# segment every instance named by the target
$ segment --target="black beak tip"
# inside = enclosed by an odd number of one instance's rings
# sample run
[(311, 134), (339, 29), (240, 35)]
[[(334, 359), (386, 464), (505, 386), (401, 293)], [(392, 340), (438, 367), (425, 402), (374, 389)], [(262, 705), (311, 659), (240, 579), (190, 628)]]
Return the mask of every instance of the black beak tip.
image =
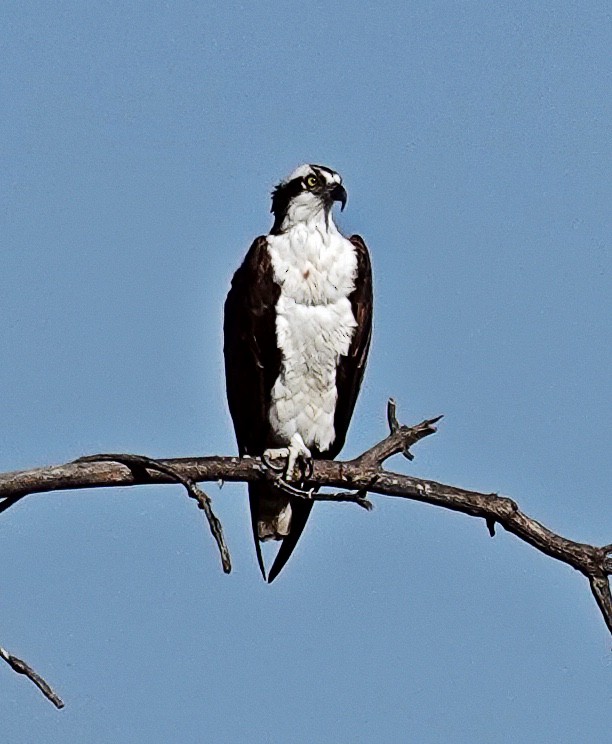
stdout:
[(339, 201), (341, 205), (341, 211), (343, 211), (346, 205), (347, 201), (347, 193), (345, 189), (340, 183), (334, 186), (332, 193), (332, 197), (334, 201)]

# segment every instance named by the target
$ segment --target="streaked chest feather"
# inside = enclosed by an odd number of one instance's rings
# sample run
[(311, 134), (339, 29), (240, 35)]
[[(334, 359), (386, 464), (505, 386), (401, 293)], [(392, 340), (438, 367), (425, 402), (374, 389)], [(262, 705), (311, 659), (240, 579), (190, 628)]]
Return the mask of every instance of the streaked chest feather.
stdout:
[(337, 398), (336, 371), (340, 356), (348, 354), (356, 323), (348, 297), (354, 289), (357, 264), (353, 245), (341, 236), (332, 223), (329, 230), (299, 226), (281, 235), (267, 237), (275, 279), (281, 289), (277, 307), (276, 336), (282, 359), (281, 370), (272, 390), (269, 419), (278, 443), (287, 443), (295, 433), (300, 435), (307, 447), (315, 447), (322, 451), (327, 450), (335, 438), (334, 419)]

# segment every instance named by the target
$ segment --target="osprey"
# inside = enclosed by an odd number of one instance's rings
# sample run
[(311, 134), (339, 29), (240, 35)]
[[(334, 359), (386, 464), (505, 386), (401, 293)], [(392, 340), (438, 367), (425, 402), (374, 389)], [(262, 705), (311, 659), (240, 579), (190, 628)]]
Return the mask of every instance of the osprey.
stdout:
[[(336, 200), (344, 207), (348, 196), (339, 175), (325, 166), (305, 164), (299, 167), (271, 193), (274, 222), (269, 235), (256, 238), (234, 277), (225, 305), (224, 328), (224, 349), (227, 395), (241, 457), (287, 458), (286, 479), (293, 479), (296, 462), (306, 463), (312, 458), (334, 458), (343, 446), (365, 368), (372, 328), (372, 288), (371, 267), (367, 246), (358, 234), (345, 239), (334, 223), (331, 209)], [(264, 580), (266, 575), (259, 541), (282, 540), (267, 581), (272, 582), (288, 560), (307, 522), (313, 502), (290, 494), (272, 483), (250, 483), (249, 490), (251, 517), (258, 561)]]

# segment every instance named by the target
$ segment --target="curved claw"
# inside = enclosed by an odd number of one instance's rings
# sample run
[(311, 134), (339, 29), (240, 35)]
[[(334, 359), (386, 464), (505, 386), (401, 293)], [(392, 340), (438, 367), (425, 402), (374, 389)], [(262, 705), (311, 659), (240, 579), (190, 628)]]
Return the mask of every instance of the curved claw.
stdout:
[[(274, 472), (280, 473), (284, 473), (286, 468), (286, 462), (280, 461), (279, 460), (279, 464), (276, 464), (270, 459), (269, 450), (265, 450), (262, 454), (261, 459), (265, 466), (270, 470)], [(284, 457), (286, 458), (286, 454)]]
[[(304, 444), (302, 438), (296, 434), (292, 439), (288, 447), (270, 448), (264, 450), (261, 457), (263, 464), (270, 470), (275, 473), (284, 475), (287, 480), (305, 480), (312, 476), (313, 468), (311, 452)], [(294, 473), (298, 464), (300, 473)]]
[(302, 472), (303, 480), (308, 480), (312, 477), (314, 468), (314, 461), (312, 457), (313, 456), (307, 457), (302, 456), (300, 459), (301, 462), (304, 467)]

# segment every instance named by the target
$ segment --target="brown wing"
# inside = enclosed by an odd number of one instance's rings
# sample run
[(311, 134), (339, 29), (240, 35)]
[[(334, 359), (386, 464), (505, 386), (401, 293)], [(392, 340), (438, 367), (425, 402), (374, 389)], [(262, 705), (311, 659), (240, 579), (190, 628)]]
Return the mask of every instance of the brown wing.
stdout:
[(276, 343), (275, 308), (281, 290), (273, 280), (273, 271), (265, 237), (258, 237), (251, 246), (242, 264), (235, 274), (225, 303), (224, 324), (224, 352), (227, 396), (236, 434), (240, 455), (260, 456), (266, 447), (269, 434), (268, 412), (272, 387), (279, 373), (281, 361), (281, 355)]
[[(227, 397), (236, 435), (240, 455), (260, 456), (266, 447), (270, 431), (268, 418), (271, 390), (280, 370), (281, 356), (276, 340), (276, 317), (275, 308), (281, 288), (273, 281), (273, 271), (265, 237), (258, 237), (251, 246), (243, 263), (235, 274), (225, 303), (224, 322), (224, 350)], [(260, 498), (266, 494), (269, 487), (265, 484), (249, 484), (249, 495), (252, 526), (258, 562), (262, 575), (266, 578), (257, 529)]]
[(362, 238), (358, 234), (348, 238), (355, 248), (357, 256), (357, 272), (354, 291), (349, 297), (357, 324), (347, 356), (341, 357), (336, 376), (337, 400), (334, 423), (336, 437), (328, 453), (323, 453), (328, 457), (333, 458), (337, 456), (344, 444), (348, 428), (356, 402), (364, 373), (371, 339), (372, 325), (373, 294), (371, 265), (368, 250)]

